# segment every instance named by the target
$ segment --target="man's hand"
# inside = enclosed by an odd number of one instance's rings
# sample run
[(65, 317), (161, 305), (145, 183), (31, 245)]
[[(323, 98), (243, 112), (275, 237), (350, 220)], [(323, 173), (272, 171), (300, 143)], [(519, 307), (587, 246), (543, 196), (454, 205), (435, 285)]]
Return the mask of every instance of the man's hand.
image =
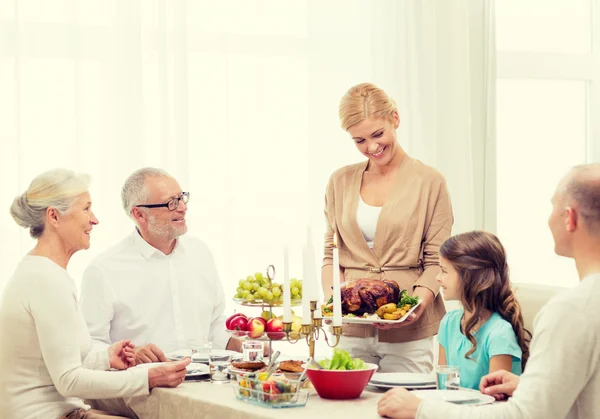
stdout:
[(242, 341), (234, 338), (232, 338), (234, 337), (230, 338), (226, 346), (226, 349), (229, 350), (237, 352), (242, 352)]
[(382, 330), (386, 330), (405, 327), (410, 325), (416, 322), (421, 316), (427, 307), (430, 305), (434, 298), (434, 295), (432, 291), (425, 287), (420, 286), (415, 289), (413, 296), (418, 296), (421, 301), (420, 305), (402, 322), (397, 324), (381, 323), (377, 323), (372, 326)]
[(160, 387), (175, 387), (184, 382), (187, 371), (186, 367), (192, 360), (188, 358), (179, 361), (169, 362), (165, 364), (160, 364), (159, 366), (148, 369), (148, 376), (149, 388)]
[(270, 345), (265, 341), (263, 344), (263, 357), (270, 357), (271, 355), (270, 349)]
[(498, 370), (481, 378), (479, 388), (482, 393), (493, 396), (497, 400), (504, 400), (512, 396), (520, 381), (520, 377), (505, 370)]
[(134, 349), (135, 345), (134, 345), (128, 340), (123, 340), (117, 342), (113, 344), (108, 347), (108, 355), (110, 367), (115, 369), (122, 370), (135, 366), (136, 364)]
[(386, 392), (378, 402), (377, 413), (382, 417), (397, 419), (414, 419), (421, 401), (421, 400), (403, 388), (396, 388)]
[(151, 343), (140, 347), (135, 348), (135, 359), (136, 365), (145, 363), (164, 362), (168, 361), (164, 353), (155, 345)]

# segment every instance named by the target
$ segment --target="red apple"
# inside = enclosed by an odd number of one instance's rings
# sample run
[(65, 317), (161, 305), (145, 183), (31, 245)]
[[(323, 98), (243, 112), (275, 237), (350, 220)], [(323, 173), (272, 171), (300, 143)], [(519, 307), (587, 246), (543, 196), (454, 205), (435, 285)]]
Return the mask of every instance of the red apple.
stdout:
[(244, 316), (235, 316), (229, 323), (229, 330), (238, 330), (245, 331), (248, 323), (248, 319)]
[(271, 318), (267, 323), (267, 328), (266, 326), (267, 334), (271, 340), (280, 340), (286, 335), (283, 331), (283, 320), (276, 318)]
[(255, 318), (262, 322), (265, 329), (266, 329), (267, 325), (267, 320), (262, 317), (257, 317)]
[(247, 318), (247, 316), (245, 314), (241, 313), (235, 313), (228, 318), (225, 323), (226, 329), (231, 330), (233, 330), (230, 325), (231, 321), (235, 318), (239, 316), (241, 316), (245, 318)]
[(264, 333), (265, 329), (264, 319), (258, 318), (252, 318), (247, 321), (246, 329), (248, 332), (248, 337), (255, 339), (259, 338)]

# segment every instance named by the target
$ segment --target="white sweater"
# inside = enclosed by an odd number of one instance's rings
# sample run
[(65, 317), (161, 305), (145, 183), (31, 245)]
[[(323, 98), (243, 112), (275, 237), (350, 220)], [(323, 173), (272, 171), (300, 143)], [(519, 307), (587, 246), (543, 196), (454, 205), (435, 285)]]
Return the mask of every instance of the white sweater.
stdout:
[(105, 370), (109, 368), (108, 351), (90, 352), (90, 335), (78, 307), (74, 282), (65, 270), (46, 257), (26, 256), (19, 264), (14, 274), (7, 284), (0, 300), (0, 419), (25, 418), (57, 418), (78, 408), (89, 409), (80, 398), (98, 399), (149, 394), (147, 369), (114, 372), (92, 370)]
[(451, 419), (514, 419), (518, 418), (535, 419), (587, 419), (600, 418), (600, 273), (583, 279), (577, 287), (554, 298), (542, 308), (536, 319), (534, 327), (534, 336), (531, 346), (531, 355), (518, 387), (508, 402), (478, 407), (459, 406), (446, 403), (422, 402), (417, 415), (418, 419), (440, 418)]

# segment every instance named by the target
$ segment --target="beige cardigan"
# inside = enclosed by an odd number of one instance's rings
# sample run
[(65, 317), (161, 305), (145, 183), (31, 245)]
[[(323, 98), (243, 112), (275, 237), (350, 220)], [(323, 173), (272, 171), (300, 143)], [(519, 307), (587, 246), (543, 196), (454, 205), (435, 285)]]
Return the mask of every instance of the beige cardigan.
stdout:
[[(450, 236), (453, 219), (450, 199), (444, 177), (440, 172), (406, 155), (398, 169), (396, 182), (379, 216), (372, 251), (368, 246), (358, 226), (356, 218), (359, 193), (363, 175), (369, 161), (343, 167), (332, 174), (327, 187), (325, 201), (326, 230), (323, 266), (332, 264), (333, 233), (337, 230), (340, 253), (340, 263), (346, 282), (362, 278), (394, 279), (403, 289), (411, 291), (417, 286), (423, 286), (431, 290), (436, 297), (417, 322), (404, 328), (379, 331), (379, 342), (404, 342), (422, 339), (437, 334), (440, 321), (445, 312), (436, 277), (439, 270), (438, 261), (439, 246)], [(375, 330), (372, 326), (344, 325), (344, 336), (375, 337)]]

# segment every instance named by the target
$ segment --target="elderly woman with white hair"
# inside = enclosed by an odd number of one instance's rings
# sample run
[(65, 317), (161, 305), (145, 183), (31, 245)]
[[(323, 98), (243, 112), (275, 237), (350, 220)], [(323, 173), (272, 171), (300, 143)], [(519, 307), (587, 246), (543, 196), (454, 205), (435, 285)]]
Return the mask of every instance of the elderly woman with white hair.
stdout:
[[(34, 179), (27, 191), (15, 199), (11, 207), (11, 214), (18, 225), (29, 229), (31, 236), (37, 240), (35, 247), (21, 260), (5, 288), (0, 301), (0, 415), (3, 419), (21, 418), (50, 418), (85, 419), (121, 417), (91, 409), (81, 400), (147, 395), (150, 389), (157, 386), (174, 387), (184, 381), (188, 359), (178, 362), (159, 364), (155, 367), (127, 369), (135, 364), (132, 343), (122, 340), (101, 351), (90, 351), (90, 336), (78, 306), (74, 281), (65, 270), (73, 253), (90, 247), (90, 233), (98, 221), (91, 209), (92, 204), (88, 189), (89, 177), (64, 170), (54, 170), (42, 174)], [(110, 368), (126, 371), (111, 372)]]

